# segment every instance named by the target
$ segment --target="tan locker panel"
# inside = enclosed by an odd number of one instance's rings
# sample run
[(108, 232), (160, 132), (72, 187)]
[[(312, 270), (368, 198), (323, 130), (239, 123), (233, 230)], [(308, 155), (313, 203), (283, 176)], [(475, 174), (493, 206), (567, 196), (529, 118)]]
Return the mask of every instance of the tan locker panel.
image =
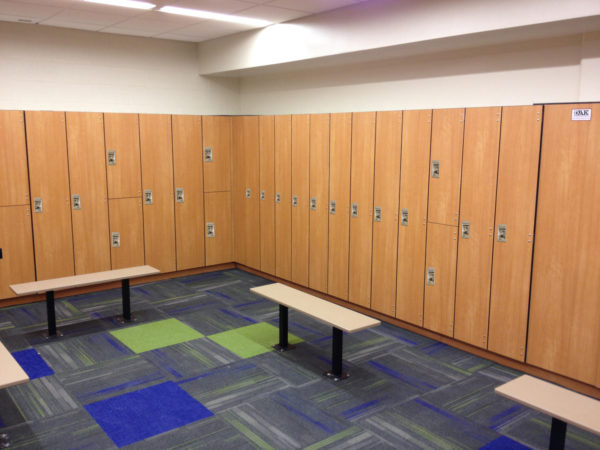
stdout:
[(231, 192), (215, 192), (213, 193), (205, 193), (205, 222), (206, 250), (206, 266), (232, 262), (233, 260), (233, 235), (231, 208)]
[(202, 121), (201, 116), (192, 116), (172, 115), (173, 146), (174, 186), (176, 190), (175, 203), (176, 246), (177, 271), (205, 266), (204, 229), (203, 161), (202, 132)]
[(141, 198), (125, 198), (121, 199), (109, 199), (110, 238), (112, 269), (118, 269), (142, 265), (144, 265), (144, 234), (143, 223), (142, 202)]
[[(574, 105), (548, 105), (544, 107), (544, 117), (537, 212), (527, 355), (526, 362), (592, 385), (596, 383), (600, 361), (600, 303), (597, 296), (600, 291), (600, 241), (598, 237), (598, 225), (600, 221), (600, 180), (600, 159), (597, 152), (600, 147), (600, 104), (578, 104)], [(572, 120), (585, 118), (586, 114), (590, 120)]]
[(104, 113), (105, 141), (107, 168), (108, 198), (124, 198), (141, 196), (141, 176), (139, 130), (139, 119), (137, 114)]
[(259, 182), (259, 150), (258, 117), (254, 116), (233, 117), (233, 138), (232, 142), (233, 154), (233, 190), (232, 194), (234, 229), (234, 247), (235, 261), (250, 267), (260, 270), (260, 241)]
[(386, 315), (395, 316), (397, 263), (398, 210), (402, 135), (402, 111), (389, 111), (385, 112), (377, 112), (374, 189), (373, 253), (372, 270), (371, 308)]
[(31, 218), (29, 205), (22, 205), (18, 206), (4, 206), (0, 208), (0, 298), (8, 298), (16, 296), (8, 286), (12, 284), (29, 282), (35, 280), (34, 254), (33, 247)]
[(291, 146), (291, 116), (275, 116), (275, 211), (276, 259), (276, 276), (289, 280), (291, 280), (291, 265), (292, 261), (291, 244), (291, 226), (291, 167), (292, 163)]
[(427, 229), (427, 250), (425, 276), (424, 326), (427, 329), (452, 337), (454, 325), (455, 292), (457, 247), (457, 227), (429, 223)]
[(458, 226), (459, 212), (462, 154), (463, 150), (464, 115), (464, 108), (450, 109), (433, 110), (431, 146), (431, 153), (428, 218), (428, 222)]
[(309, 287), (318, 291), (327, 293), (328, 263), (328, 250), (329, 232), (328, 228), (329, 172), (330, 119), (329, 114), (311, 115), (310, 124), (310, 191), (309, 208), (310, 214), (309, 227)]
[[(330, 135), (330, 165), (329, 198), (330, 202), (329, 209), (329, 247), (328, 270), (328, 294), (348, 301), (349, 240), (350, 224), (350, 185), (351, 163), (352, 113), (339, 113), (331, 114)], [(331, 209), (335, 201), (335, 212)]]
[(69, 173), (71, 193), (71, 210), (73, 230), (73, 240), (75, 264), (75, 273), (80, 274), (111, 270), (109, 239), (109, 226), (106, 171), (104, 151), (104, 126), (102, 113), (66, 112)]
[(231, 150), (232, 128), (232, 118), (225, 116), (203, 116), (203, 123), (204, 168), (204, 192), (214, 192), (231, 191)]
[(400, 216), (398, 235), (398, 263), (396, 313), (397, 318), (419, 326), (423, 326), (424, 288), (424, 280), (427, 226), (427, 211), (432, 110), (421, 110), (419, 111), (405, 111), (403, 115), (401, 171), (400, 182)]
[(27, 205), (30, 203), (29, 198), (29, 184), (25, 135), (24, 118), (23, 111), (0, 111), (0, 206)]
[(292, 281), (303, 286), (308, 286), (309, 282), (309, 168), (310, 115), (292, 115), (292, 122), (292, 206), (291, 210), (292, 220)]
[(26, 111), (26, 123), (31, 196), (32, 204), (34, 243), (37, 279), (41, 280), (74, 275), (73, 241), (71, 215), (65, 120), (64, 112)]
[(492, 261), (493, 236), (501, 118), (501, 107), (490, 107), (488, 108), (470, 108), (466, 109), (462, 173), (458, 254), (454, 338), (482, 348), (487, 347)]
[(260, 243), (261, 249), (260, 253), (261, 271), (275, 275), (275, 205), (274, 201), (275, 195), (275, 145), (274, 116), (261, 116), (259, 119), (259, 149), (260, 155), (259, 159), (260, 167), (259, 193), (260, 217)]
[[(489, 327), (488, 349), (517, 360), (524, 361), (527, 330), (534, 224), (542, 117), (542, 106), (503, 107), (496, 202), (496, 220), (493, 255)], [(501, 235), (505, 229), (504, 237), (498, 235), (499, 226)]]
[(171, 272), (176, 270), (175, 230), (173, 184), (173, 165), (171, 115), (141, 114), (140, 119), (140, 132), (144, 225), (145, 262), (163, 272)]
[(375, 135), (376, 113), (371, 111), (364, 113), (353, 113), (352, 138), (351, 185), (351, 197), (349, 259), (349, 301), (365, 307), (370, 307), (371, 279), (373, 212), (373, 188), (375, 145)]

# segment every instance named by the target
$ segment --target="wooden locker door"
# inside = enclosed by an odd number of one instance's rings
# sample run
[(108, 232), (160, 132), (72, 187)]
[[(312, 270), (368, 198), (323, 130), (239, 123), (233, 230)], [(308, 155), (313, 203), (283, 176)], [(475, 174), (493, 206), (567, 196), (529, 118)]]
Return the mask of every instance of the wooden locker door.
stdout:
[(309, 192), (309, 160), (310, 152), (309, 148), (310, 136), (310, 115), (292, 115), (292, 208), (291, 212), (292, 220), (291, 250), (292, 256), (292, 281), (303, 286), (308, 286), (309, 282)]
[[(141, 176), (139, 130), (139, 119), (137, 114), (104, 113), (104, 122), (105, 144), (107, 163), (108, 198), (116, 198), (141, 197)], [(114, 152), (114, 162), (109, 160), (109, 152)]]
[[(589, 384), (596, 384), (600, 362), (600, 303), (597, 296), (600, 291), (600, 241), (598, 237), (598, 225), (600, 221), (600, 159), (597, 152), (600, 147), (600, 104), (577, 104), (573, 105), (545, 105), (544, 116), (537, 213), (527, 355), (526, 362)], [(574, 110), (591, 110), (591, 120), (572, 120), (580, 117)]]
[(330, 114), (313, 114), (310, 119), (310, 171), (309, 182), (310, 186), (309, 253), (309, 287), (318, 291), (327, 293), (329, 227), (328, 221), (329, 217), (328, 211), (329, 189), (329, 156), (330, 134)]
[(291, 224), (291, 172), (292, 168), (291, 139), (291, 115), (275, 117), (275, 209), (276, 263), (276, 276), (284, 279), (291, 280), (291, 266), (292, 260), (291, 245), (292, 233)]
[(259, 182), (260, 186), (260, 244), (261, 248), (260, 253), (261, 271), (265, 272), (272, 275), (276, 274), (275, 255), (275, 142), (275, 129), (274, 116), (259, 116), (259, 148), (260, 178)]
[(233, 235), (231, 205), (231, 192), (215, 192), (205, 194), (205, 217), (206, 223), (205, 227), (206, 245), (206, 262), (207, 266), (232, 262), (233, 260)]
[(203, 160), (202, 135), (202, 116), (180, 115), (172, 115), (173, 148), (174, 184), (176, 190), (175, 207), (176, 247), (177, 271), (205, 266), (204, 228)]
[(232, 118), (227, 116), (203, 116), (203, 140), (204, 150), (210, 147), (212, 155), (211, 161), (204, 159), (204, 192), (216, 192), (231, 191), (231, 150), (232, 128)]
[(350, 225), (350, 186), (351, 164), (352, 113), (331, 114), (330, 135), (330, 173), (329, 191), (330, 207), (335, 201), (335, 211), (329, 211), (329, 248), (328, 271), (328, 294), (344, 300), (348, 300), (349, 241)]
[[(527, 330), (534, 224), (541, 131), (542, 106), (503, 107), (496, 202), (495, 238), (493, 252), (488, 349), (494, 352), (524, 362)], [(498, 226), (506, 226), (506, 239), (501, 243), (498, 239)]]
[(460, 235), (458, 249), (454, 338), (482, 348), (487, 348), (492, 262), (493, 237), (501, 116), (501, 107), (489, 107), (487, 108), (467, 108), (466, 112), (464, 140), (460, 211)]
[(402, 111), (388, 111), (386, 112), (377, 112), (375, 160), (374, 198), (373, 245), (372, 274), (371, 309), (390, 316), (395, 316), (397, 272), (398, 216), (402, 131), (403, 116)]
[(30, 203), (29, 196), (29, 180), (27, 164), (27, 157), (25, 137), (25, 131), (23, 111), (0, 111), (0, 206), (27, 205)]
[[(73, 239), (72, 230), (65, 121), (65, 112), (26, 111), (26, 124), (31, 196), (32, 204), (34, 244), (37, 280), (41, 280), (74, 275)], [(35, 203), (38, 198), (42, 200), (41, 212), (36, 212)]]
[[(434, 223), (458, 226), (463, 144), (464, 118), (464, 108), (448, 109), (433, 110), (433, 116), (431, 146), (431, 158), (429, 194), (428, 222)], [(439, 162), (439, 176), (434, 176), (433, 166)]]
[[(428, 329), (447, 336), (453, 337), (454, 319), (456, 270), (457, 252), (457, 227), (429, 223), (427, 229), (427, 248), (425, 282), (424, 328)], [(434, 280), (430, 279), (433, 274)], [(430, 274), (431, 269), (434, 273)]]
[[(171, 115), (140, 114), (140, 139), (143, 195), (144, 236), (145, 256), (146, 264), (157, 268), (162, 272), (176, 271), (175, 229), (173, 183), (173, 165)], [(151, 200), (147, 199), (148, 191), (151, 196)]]
[(142, 198), (109, 199), (109, 211), (111, 244), (111, 252), (112, 270), (143, 265), (145, 260), (144, 247), (144, 237), (142, 203)]
[(17, 206), (0, 206), (0, 247), (2, 255), (0, 259), (0, 299), (14, 297), (16, 296), (9, 287), (10, 284), (24, 283), (35, 280), (35, 270), (31, 218), (29, 205), (21, 205)]
[(432, 110), (422, 110), (420, 111), (405, 111), (403, 117), (401, 173), (400, 178), (400, 213), (405, 210), (405, 221), (399, 223), (398, 236), (398, 264), (397, 285), (396, 318), (419, 326), (423, 326), (425, 254), (426, 256), (427, 213), (430, 158), (431, 128)]
[[(371, 306), (371, 280), (373, 213), (373, 190), (376, 112), (366, 112), (364, 113), (353, 113), (352, 141), (351, 182), (351, 209), (350, 232), (349, 261), (349, 301), (368, 308)], [(356, 216), (352, 212), (353, 205), (357, 206), (358, 210)]]
[[(75, 265), (75, 274), (82, 274), (111, 270), (109, 239), (109, 224), (107, 190), (107, 179), (105, 161), (104, 126), (102, 113), (66, 112), (70, 188), (72, 196), (71, 208)], [(79, 209), (75, 203), (77, 194), (79, 198)]]

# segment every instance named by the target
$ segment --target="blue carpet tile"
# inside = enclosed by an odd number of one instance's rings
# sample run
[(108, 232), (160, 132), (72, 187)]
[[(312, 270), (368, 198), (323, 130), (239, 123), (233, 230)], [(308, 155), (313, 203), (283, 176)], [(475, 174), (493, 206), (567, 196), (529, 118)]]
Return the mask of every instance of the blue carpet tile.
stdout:
[(28, 349), (15, 352), (12, 353), (13, 358), (15, 359), (27, 374), (31, 380), (54, 374), (54, 372), (48, 365), (35, 349)]

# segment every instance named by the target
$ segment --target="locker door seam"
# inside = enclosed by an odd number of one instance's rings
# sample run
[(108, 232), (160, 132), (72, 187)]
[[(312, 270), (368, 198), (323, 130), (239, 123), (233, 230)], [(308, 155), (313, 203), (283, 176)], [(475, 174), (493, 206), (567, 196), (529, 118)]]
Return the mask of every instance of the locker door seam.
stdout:
[(69, 191), (68, 196), (69, 212), (71, 219), (71, 236), (72, 248), (73, 270), (73, 274), (77, 276), (77, 264), (75, 254), (74, 226), (73, 223), (73, 209), (71, 203), (71, 179), (70, 172), (71, 174), (69, 159), (69, 146), (67, 132), (67, 112), (62, 112), (63, 117), (64, 121), (64, 135), (66, 152), (67, 160), (66, 162), (67, 166), (67, 173), (68, 189)]
[(25, 144), (25, 148), (27, 165), (28, 185), (29, 201), (30, 223), (31, 221), (32, 239), (33, 262), (34, 264), (34, 276), (35, 280), (38, 280), (36, 255), (35, 248), (35, 232), (34, 234), (33, 208), (32, 201), (33, 203), (33, 198), (31, 190), (31, 176), (30, 172), (29, 151), (29, 140), (27, 137), (27, 115), (25, 111), (21, 111), (22, 115), (24, 130)]

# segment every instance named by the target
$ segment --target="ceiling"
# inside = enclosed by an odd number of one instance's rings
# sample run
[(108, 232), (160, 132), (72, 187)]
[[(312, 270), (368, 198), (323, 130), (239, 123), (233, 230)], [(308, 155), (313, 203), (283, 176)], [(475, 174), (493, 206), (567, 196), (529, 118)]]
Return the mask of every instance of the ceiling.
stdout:
[(156, 9), (149, 11), (90, 3), (78, 0), (0, 0), (0, 21), (18, 22), (84, 30), (194, 42), (199, 42), (255, 28), (251, 26), (175, 15), (158, 12), (159, 7), (168, 5), (250, 17), (278, 23), (359, 3), (368, 0), (144, 0), (158, 5)]

